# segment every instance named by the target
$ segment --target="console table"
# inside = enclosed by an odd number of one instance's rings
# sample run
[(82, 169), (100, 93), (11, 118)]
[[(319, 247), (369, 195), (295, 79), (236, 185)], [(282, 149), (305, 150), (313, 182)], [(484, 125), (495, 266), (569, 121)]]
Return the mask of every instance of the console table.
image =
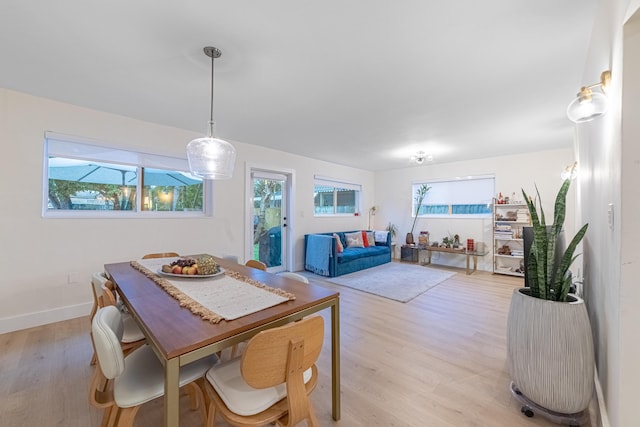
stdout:
[[(416, 248), (417, 251), (427, 251), (427, 261), (425, 265), (431, 264), (431, 260), (432, 252), (440, 252), (466, 256), (466, 274), (469, 275), (477, 270), (477, 257), (486, 255), (486, 252), (474, 251), (468, 251), (465, 249), (460, 250), (460, 249), (447, 248), (443, 247), (427, 246), (428, 247)], [(474, 269), (470, 270), (470, 258), (474, 259), (473, 260), (473, 268)]]

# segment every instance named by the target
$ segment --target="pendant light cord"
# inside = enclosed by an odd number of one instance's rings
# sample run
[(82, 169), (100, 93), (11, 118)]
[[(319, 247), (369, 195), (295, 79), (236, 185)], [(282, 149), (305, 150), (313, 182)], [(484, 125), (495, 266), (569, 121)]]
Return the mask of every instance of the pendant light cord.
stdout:
[(214, 99), (214, 54), (212, 54), (211, 57), (211, 103), (210, 110), (209, 133), (209, 137), (213, 137), (213, 131), (214, 123), (213, 119)]

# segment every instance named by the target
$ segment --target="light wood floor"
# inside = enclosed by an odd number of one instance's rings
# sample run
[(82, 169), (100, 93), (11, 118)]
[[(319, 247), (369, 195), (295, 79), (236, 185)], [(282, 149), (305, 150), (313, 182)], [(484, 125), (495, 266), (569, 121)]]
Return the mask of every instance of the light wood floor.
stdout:
[[(434, 426), (555, 426), (541, 417), (527, 418), (520, 413), (520, 405), (510, 396), (506, 360), (506, 319), (512, 290), (523, 285), (521, 279), (481, 272), (468, 276), (461, 272), (408, 303), (404, 304), (322, 281), (311, 280), (323, 286), (334, 287), (341, 292), (341, 323), (342, 419), (335, 423), (331, 417), (330, 360), (329, 333), (319, 363), (320, 381), (312, 397), (321, 426), (375, 427)], [(0, 426), (43, 426), (88, 427), (100, 425), (100, 412), (89, 406), (87, 398), (88, 386), (92, 369), (89, 365), (91, 354), (88, 318), (81, 318), (16, 332), (0, 335)], [(145, 405), (136, 419), (136, 426), (155, 427), (162, 425), (162, 400), (156, 400)], [(201, 426), (199, 413), (189, 411), (183, 396), (181, 422), (185, 426)], [(329, 330), (329, 311), (323, 314)]]

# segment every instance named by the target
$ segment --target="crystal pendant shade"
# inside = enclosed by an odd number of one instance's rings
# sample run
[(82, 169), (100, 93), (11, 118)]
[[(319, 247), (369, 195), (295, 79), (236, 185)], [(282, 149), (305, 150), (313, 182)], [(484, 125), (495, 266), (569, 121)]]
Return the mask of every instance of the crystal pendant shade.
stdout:
[(221, 51), (214, 47), (204, 47), (204, 54), (211, 58), (211, 104), (208, 136), (195, 139), (188, 143), (186, 150), (190, 170), (192, 174), (205, 179), (212, 180), (228, 179), (232, 177), (235, 163), (236, 151), (233, 145), (223, 140), (214, 137), (213, 103), (214, 95), (214, 59), (221, 57)]
[(235, 163), (236, 151), (232, 144), (220, 139), (212, 137), (204, 137), (195, 139), (188, 143), (187, 148), (187, 154), (190, 170), (195, 175), (207, 179), (228, 179), (232, 177)]
[(604, 115), (607, 111), (607, 97), (601, 93), (589, 91), (587, 97), (581, 94), (570, 103), (567, 109), (567, 115), (570, 120), (576, 123), (588, 122), (600, 116)]

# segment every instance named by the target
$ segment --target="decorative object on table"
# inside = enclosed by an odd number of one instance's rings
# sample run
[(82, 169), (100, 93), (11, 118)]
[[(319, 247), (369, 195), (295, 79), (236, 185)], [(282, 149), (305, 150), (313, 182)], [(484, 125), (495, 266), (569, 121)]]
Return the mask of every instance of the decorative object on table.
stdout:
[[(449, 235), (445, 237), (443, 237), (442, 242), (442, 246), (448, 248), (453, 248), (455, 244), (457, 235), (453, 236), (450, 232)], [(458, 237), (458, 246), (459, 244), (459, 235)]]
[(467, 245), (466, 247), (467, 251), (474, 251), (474, 239), (467, 239)]
[(221, 57), (221, 51), (214, 47), (205, 47), (204, 50), (205, 55), (211, 58), (211, 97), (209, 127), (207, 137), (197, 138), (188, 143), (187, 148), (187, 155), (191, 173), (199, 177), (206, 179), (228, 179), (232, 177), (236, 158), (236, 151), (232, 144), (219, 138), (214, 138), (213, 102), (214, 86), (214, 59)]
[(415, 197), (416, 207), (415, 214), (413, 223), (411, 228), (411, 232), (407, 233), (406, 239), (406, 243), (410, 245), (415, 243), (413, 233), (419, 213), (420, 209), (425, 198), (428, 192), (431, 188), (424, 182), (416, 191)]
[(421, 231), (418, 237), (418, 245), (420, 248), (424, 248), (428, 246), (429, 244), (429, 232), (427, 231)]
[(554, 223), (550, 227), (546, 225), (539, 193), (536, 201), (532, 201), (523, 190), (533, 225), (534, 236), (526, 270), (529, 287), (514, 290), (508, 315), (507, 336), (508, 362), (512, 381), (511, 389), (515, 397), (523, 403), (522, 412), (529, 416), (539, 413), (543, 416), (576, 425), (583, 419), (592, 396), (594, 384), (594, 353), (590, 323), (583, 299), (568, 293), (571, 285), (570, 266), (574, 259), (575, 249), (586, 233), (588, 223), (583, 226), (565, 249), (559, 245), (566, 211), (566, 197), (571, 181), (565, 179), (557, 195), (554, 207)]

